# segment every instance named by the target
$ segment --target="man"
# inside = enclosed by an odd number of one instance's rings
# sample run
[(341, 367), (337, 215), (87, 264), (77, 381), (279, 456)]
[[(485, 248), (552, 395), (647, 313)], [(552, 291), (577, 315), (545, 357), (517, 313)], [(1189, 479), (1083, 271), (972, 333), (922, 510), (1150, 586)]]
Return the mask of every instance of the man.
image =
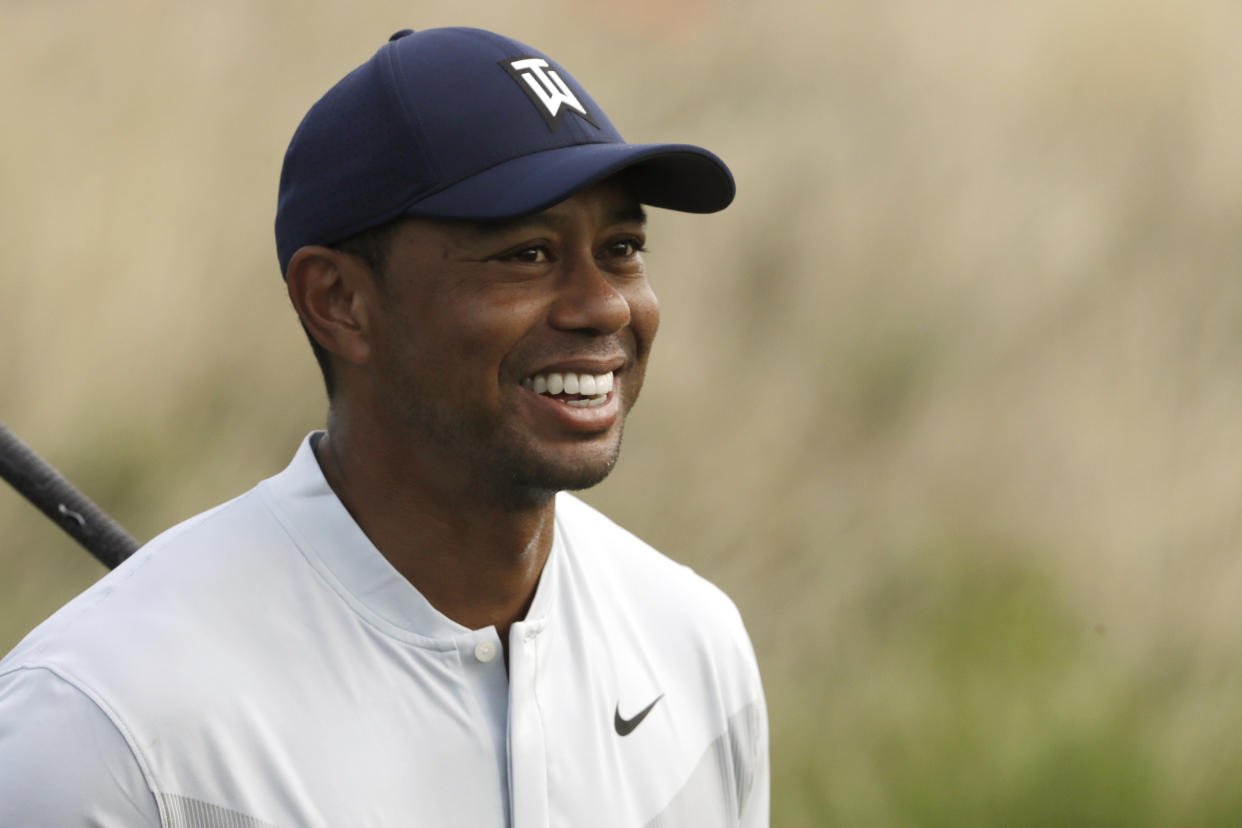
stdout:
[(768, 805), (766, 712), (753, 653), (736, 610), (723, 594), (564, 492), (602, 481), (616, 461), (624, 418), (638, 395), (658, 319), (657, 302), (644, 275), (644, 204), (705, 213), (724, 208), (733, 197), (733, 180), (720, 159), (695, 146), (626, 144), (580, 85), (551, 59), (515, 41), (481, 30), (445, 29), (399, 34), (313, 106), (292, 139), (282, 173), (276, 223), (278, 255), (293, 303), (323, 368), (330, 399), (327, 429), (308, 437), (287, 469), (244, 495), (166, 532), (34, 631), (0, 665), (0, 825), (33, 826), (765, 825)]

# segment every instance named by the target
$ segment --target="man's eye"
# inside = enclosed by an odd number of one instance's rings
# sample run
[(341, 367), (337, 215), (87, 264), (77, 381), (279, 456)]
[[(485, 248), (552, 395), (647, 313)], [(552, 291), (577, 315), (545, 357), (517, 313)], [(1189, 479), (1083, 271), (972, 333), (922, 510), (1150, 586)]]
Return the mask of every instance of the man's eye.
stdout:
[(626, 258), (632, 257), (640, 253), (645, 251), (641, 241), (637, 239), (630, 238), (616, 241), (609, 245), (607, 249), (608, 254), (612, 256)]
[(527, 264), (540, 264), (548, 262), (550, 259), (547, 249), (542, 246), (532, 246), (530, 247), (521, 249), (507, 255), (504, 258), (510, 261)]

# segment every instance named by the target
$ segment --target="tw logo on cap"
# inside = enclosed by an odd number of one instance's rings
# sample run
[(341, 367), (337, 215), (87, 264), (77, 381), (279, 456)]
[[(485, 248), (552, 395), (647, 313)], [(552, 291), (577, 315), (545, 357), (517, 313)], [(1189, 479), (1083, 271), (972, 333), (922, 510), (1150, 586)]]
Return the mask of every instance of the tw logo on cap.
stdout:
[(522, 57), (501, 61), (501, 64), (533, 102), (551, 130), (556, 131), (567, 110), (572, 110), (597, 129), (598, 125), (565, 82), (544, 58), (537, 57)]

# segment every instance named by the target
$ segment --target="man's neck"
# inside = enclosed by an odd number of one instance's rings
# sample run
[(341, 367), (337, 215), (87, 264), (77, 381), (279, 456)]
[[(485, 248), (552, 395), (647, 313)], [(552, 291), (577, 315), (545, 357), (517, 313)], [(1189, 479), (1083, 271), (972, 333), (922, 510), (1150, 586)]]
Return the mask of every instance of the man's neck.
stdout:
[(315, 444), (316, 457), (330, 487), (381, 554), (442, 614), (473, 630), (495, 625), (505, 646), (510, 625), (526, 616), (552, 545), (554, 521), (554, 498), (519, 508), (487, 499), (486, 492), (451, 486), (422, 473), (390, 445), (376, 446), (334, 422)]

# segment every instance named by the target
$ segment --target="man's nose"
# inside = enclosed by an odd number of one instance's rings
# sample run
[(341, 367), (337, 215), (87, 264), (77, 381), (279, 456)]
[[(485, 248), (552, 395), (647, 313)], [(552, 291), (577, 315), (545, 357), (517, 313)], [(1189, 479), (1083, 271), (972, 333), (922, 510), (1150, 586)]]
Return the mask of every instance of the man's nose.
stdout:
[(557, 293), (550, 312), (550, 322), (554, 327), (564, 330), (588, 331), (599, 334), (612, 334), (630, 324), (631, 314), (629, 301), (618, 288), (612, 276), (599, 266), (594, 257), (584, 256), (568, 262), (558, 282)]

